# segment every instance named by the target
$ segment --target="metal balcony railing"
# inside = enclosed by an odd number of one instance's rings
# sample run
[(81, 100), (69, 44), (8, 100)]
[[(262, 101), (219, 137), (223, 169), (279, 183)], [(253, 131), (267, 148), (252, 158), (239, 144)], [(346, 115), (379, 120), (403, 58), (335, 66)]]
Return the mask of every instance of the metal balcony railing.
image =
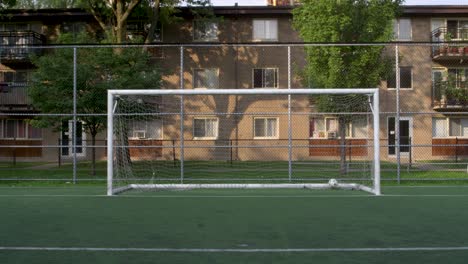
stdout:
[(432, 41), (439, 44), (432, 46), (432, 56), (434, 59), (441, 58), (458, 58), (461, 56), (468, 56), (468, 28), (452, 28), (440, 27), (431, 32), (431, 37)]
[(38, 33), (33, 31), (0, 31), (0, 57), (3, 61), (14, 60), (24, 60), (28, 59), (31, 54), (38, 54), (42, 51), (39, 49), (31, 49), (27, 47), (37, 45), (43, 45), (46, 43), (46, 39), (44, 35)]
[(442, 81), (437, 83), (433, 83), (433, 98), (432, 102), (435, 109), (460, 108), (464, 109), (468, 108), (468, 81), (459, 81), (455, 84), (448, 81)]

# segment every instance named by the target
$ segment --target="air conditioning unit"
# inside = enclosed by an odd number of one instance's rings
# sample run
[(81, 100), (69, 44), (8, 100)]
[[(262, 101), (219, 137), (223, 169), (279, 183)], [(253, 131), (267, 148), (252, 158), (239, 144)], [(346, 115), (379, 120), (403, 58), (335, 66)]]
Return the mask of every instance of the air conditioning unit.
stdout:
[(337, 136), (336, 132), (332, 131), (334, 132), (327, 132), (327, 138), (330, 139), (335, 139)]
[(133, 131), (133, 138), (144, 139), (146, 138), (146, 131), (142, 130), (138, 131)]

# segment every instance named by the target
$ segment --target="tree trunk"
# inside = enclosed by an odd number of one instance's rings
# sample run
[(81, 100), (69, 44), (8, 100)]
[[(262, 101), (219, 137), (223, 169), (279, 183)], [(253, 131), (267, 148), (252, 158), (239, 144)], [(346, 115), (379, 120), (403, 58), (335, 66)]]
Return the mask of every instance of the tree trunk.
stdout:
[(340, 175), (345, 175), (347, 172), (346, 151), (346, 121), (344, 117), (339, 117), (339, 135), (340, 155)]
[[(155, 33), (156, 27), (157, 29), (157, 24), (159, 20), (159, 10), (160, 0), (155, 0), (152, 8), (151, 11), (152, 12), (150, 22), (150, 27), (148, 30), (148, 35), (147, 35), (144, 43), (147, 44), (153, 42), (153, 38)], [(147, 47), (143, 48), (146, 49), (146, 48)]]
[(96, 133), (92, 133), (91, 135), (92, 143), (91, 141), (92, 149), (92, 153), (91, 151), (92, 158), (91, 175), (94, 176), (96, 175)]

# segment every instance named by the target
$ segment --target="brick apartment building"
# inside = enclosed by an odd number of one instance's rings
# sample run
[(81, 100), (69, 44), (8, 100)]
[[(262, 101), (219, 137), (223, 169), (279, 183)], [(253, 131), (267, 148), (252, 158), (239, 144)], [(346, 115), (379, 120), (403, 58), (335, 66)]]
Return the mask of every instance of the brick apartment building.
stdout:
[[(293, 48), (291, 54), (292, 65), (288, 65), (287, 46), (261, 46), (262, 43), (291, 43), (302, 41), (292, 27), (292, 7), (273, 1), (271, 6), (257, 7), (214, 7), (214, 13), (223, 19), (215, 22), (197, 21), (186, 9), (181, 8), (182, 22), (163, 26), (158, 32), (154, 43), (187, 45), (183, 50), (183, 81), (180, 80), (181, 53), (178, 46), (158, 47), (151, 50), (155, 64), (163, 70), (163, 89), (201, 89), (232, 88), (274, 88), (283, 89), (308, 87), (299, 72), (305, 64), (304, 48)], [(400, 87), (400, 138), (403, 145), (417, 144), (422, 148), (403, 146), (399, 150), (403, 157), (426, 160), (468, 156), (468, 148), (459, 145), (468, 144), (468, 103), (445, 93), (444, 87), (454, 84), (457, 92), (467, 90), (466, 81), (468, 74), (468, 49), (461, 45), (448, 47), (440, 42), (468, 40), (468, 6), (406, 6), (402, 15), (395, 23), (396, 40), (410, 43), (399, 45)], [(0, 22), (0, 39), (4, 45), (20, 45), (0, 51), (0, 145), (46, 145), (42, 148), (0, 148), (0, 159), (10, 159), (12, 155), (25, 160), (52, 160), (71, 157), (70, 122), (64, 122), (61, 131), (57, 132), (47, 129), (38, 129), (28, 124), (29, 114), (36, 113), (27, 96), (29, 77), (34, 68), (29, 58), (31, 52), (46, 52), (26, 47), (30, 44), (50, 44), (60, 33), (97, 29), (93, 16), (79, 9), (63, 10), (14, 10)], [(233, 123), (227, 123), (220, 119), (203, 116), (192, 116), (183, 122), (192, 129), (186, 130), (184, 137), (195, 145), (202, 140), (211, 140), (214, 146), (220, 140), (235, 144), (254, 145), (261, 141), (276, 144), (288, 136), (286, 115), (271, 117), (250, 115)], [(332, 117), (314, 118), (305, 115), (294, 121), (293, 137), (295, 144), (336, 144), (337, 119)], [(395, 156), (395, 114), (396, 96), (396, 76), (381, 81), (381, 112), (389, 113), (381, 116), (381, 130), (382, 158), (392, 160)], [(167, 122), (155, 121), (152, 125), (138, 126), (130, 129), (131, 144), (161, 144), (169, 146), (180, 136)], [(224, 101), (196, 102), (186, 107), (216, 111), (231, 111), (242, 109), (246, 112), (254, 112), (268, 104), (284, 111), (284, 100), (259, 100), (246, 103), (232, 96)], [(236, 148), (234, 153), (229, 149), (223, 153), (188, 152), (185, 157), (198, 159), (233, 158), (241, 160), (258, 159), (284, 159), (287, 154), (276, 151), (260, 154)], [(326, 156), (337, 157), (338, 151), (330, 148), (318, 149), (303, 149), (294, 153), (294, 159), (313, 159)], [(347, 133), (348, 145), (359, 144), (367, 130), (365, 122), (352, 122)], [(86, 133), (82, 133), (82, 127), (78, 125), (78, 157), (89, 158)], [(130, 21), (128, 25), (128, 37), (144, 33), (142, 21)], [(295, 100), (296, 111), (313, 111), (313, 106), (306, 97)], [(162, 151), (149, 154), (156, 158), (169, 159), (178, 154), (168, 147)], [(212, 47), (191, 45), (204, 43), (252, 43), (252, 45), (229, 45)], [(367, 155), (361, 148), (350, 149), (350, 155), (357, 157)], [(104, 157), (103, 148), (99, 148), (99, 156)], [(59, 149), (46, 146), (64, 145)], [(389, 45), (388, 51), (393, 53), (394, 47)], [(292, 73), (288, 82), (288, 68)], [(419, 46), (413, 43), (425, 42)]]

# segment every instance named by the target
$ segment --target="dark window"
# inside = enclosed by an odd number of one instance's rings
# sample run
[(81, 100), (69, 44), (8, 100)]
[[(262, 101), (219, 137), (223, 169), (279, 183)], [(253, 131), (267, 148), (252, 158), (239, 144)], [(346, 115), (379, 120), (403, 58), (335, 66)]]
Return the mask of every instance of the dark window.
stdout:
[(263, 68), (259, 69), (254, 69), (253, 72), (253, 84), (254, 88), (278, 88), (278, 69), (274, 68)]
[[(400, 67), (400, 88), (405, 89), (411, 89), (412, 87), (412, 67)], [(396, 74), (394, 73), (388, 78), (387, 83), (387, 87), (390, 88), (396, 88)]]

